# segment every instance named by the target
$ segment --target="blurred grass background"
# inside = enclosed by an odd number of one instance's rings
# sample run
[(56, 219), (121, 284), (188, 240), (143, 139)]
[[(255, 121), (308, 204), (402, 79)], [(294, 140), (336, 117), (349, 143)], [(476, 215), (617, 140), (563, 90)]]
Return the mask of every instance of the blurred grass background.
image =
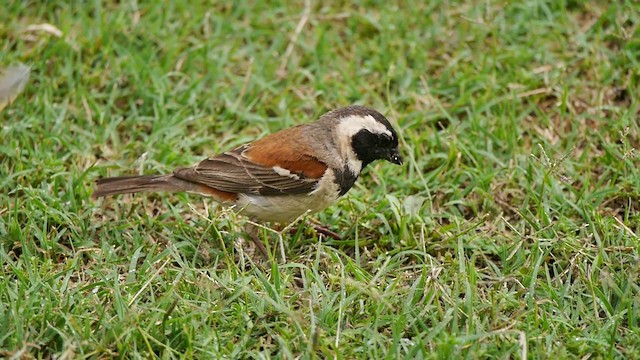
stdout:
[[(218, 358), (222, 357), (287, 358), (637, 358), (640, 351), (639, 224), (640, 215), (639, 130), (640, 9), (637, 1), (445, 1), (266, 2), (8, 1), (0, 13), (0, 67), (21, 62), (33, 67), (25, 92), (0, 114), (0, 356), (11, 358)], [(284, 127), (314, 120), (325, 111), (355, 103), (371, 106), (386, 114), (400, 131), (406, 164), (400, 169), (380, 162), (370, 167), (340, 204), (312, 217), (344, 236), (342, 242), (325, 239), (304, 227), (292, 234), (265, 230), (260, 236), (275, 254), (269, 263), (242, 241), (243, 220), (198, 197), (184, 194), (128, 196), (91, 201), (92, 181), (99, 176), (167, 172)], [(281, 259), (277, 242), (283, 241), (286, 260)]]

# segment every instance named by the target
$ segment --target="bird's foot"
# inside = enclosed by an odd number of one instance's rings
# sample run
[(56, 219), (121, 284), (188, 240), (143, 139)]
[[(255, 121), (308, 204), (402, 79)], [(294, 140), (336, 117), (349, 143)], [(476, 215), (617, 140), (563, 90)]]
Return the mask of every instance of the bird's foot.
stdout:
[[(320, 234), (333, 239), (336, 240), (342, 240), (342, 236), (337, 233), (331, 230), (326, 226), (319, 224), (308, 222), (307, 221), (307, 226), (311, 226), (317, 234)], [(297, 233), (298, 232), (300, 228), (296, 226), (295, 226), (290, 229), (289, 233), (293, 235)]]
[(331, 230), (327, 227), (322, 225), (316, 224), (311, 224), (316, 232), (319, 234), (321, 234), (331, 238), (335, 240), (342, 240), (342, 236), (337, 233)]

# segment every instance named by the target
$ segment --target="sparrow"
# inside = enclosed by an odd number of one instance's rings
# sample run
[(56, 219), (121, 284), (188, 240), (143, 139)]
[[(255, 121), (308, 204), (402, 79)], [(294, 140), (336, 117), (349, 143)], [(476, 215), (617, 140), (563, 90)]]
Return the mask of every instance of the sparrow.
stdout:
[(288, 223), (305, 213), (312, 213), (322, 210), (338, 201), (352, 187), (366, 165), (380, 159), (402, 166), (403, 160), (398, 147), (398, 136), (391, 124), (381, 113), (366, 107), (354, 105), (331, 111), (321, 116), (317, 121), (284, 129), (226, 152), (208, 158), (191, 167), (178, 168), (170, 174), (115, 177), (97, 179), (93, 198), (120, 194), (167, 191), (195, 193), (210, 197), (223, 205), (234, 206), (235, 210), (246, 216), (265, 222)]

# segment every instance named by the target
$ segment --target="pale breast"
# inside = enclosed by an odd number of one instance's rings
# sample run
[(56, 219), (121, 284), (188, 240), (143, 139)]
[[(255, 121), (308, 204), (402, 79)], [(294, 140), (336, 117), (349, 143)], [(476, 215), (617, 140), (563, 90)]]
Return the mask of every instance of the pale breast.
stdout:
[(308, 194), (284, 195), (270, 195), (240, 194), (235, 208), (244, 215), (257, 218), (262, 221), (285, 223), (290, 222), (294, 220), (306, 212), (313, 213), (324, 209), (338, 201), (340, 189), (335, 180), (335, 176), (332, 170), (327, 170), (324, 175), (320, 180), (315, 190)]

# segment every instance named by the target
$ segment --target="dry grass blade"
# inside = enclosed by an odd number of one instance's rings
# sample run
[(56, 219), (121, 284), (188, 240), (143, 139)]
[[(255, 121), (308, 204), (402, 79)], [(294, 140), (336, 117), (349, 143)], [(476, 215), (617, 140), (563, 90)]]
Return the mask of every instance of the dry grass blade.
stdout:
[(30, 67), (23, 64), (19, 64), (7, 68), (0, 72), (0, 112), (9, 104), (23, 91), (26, 84), (29, 79), (30, 71)]

